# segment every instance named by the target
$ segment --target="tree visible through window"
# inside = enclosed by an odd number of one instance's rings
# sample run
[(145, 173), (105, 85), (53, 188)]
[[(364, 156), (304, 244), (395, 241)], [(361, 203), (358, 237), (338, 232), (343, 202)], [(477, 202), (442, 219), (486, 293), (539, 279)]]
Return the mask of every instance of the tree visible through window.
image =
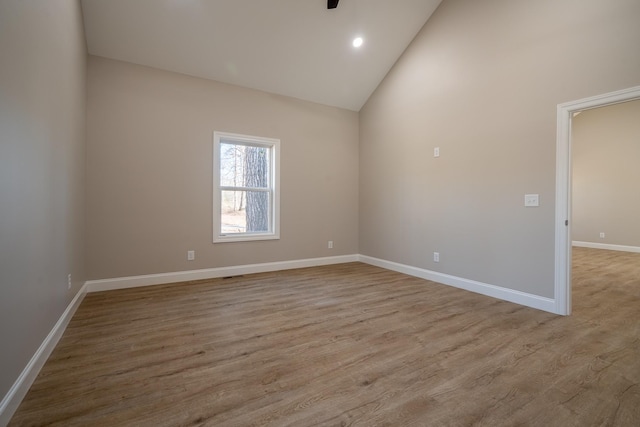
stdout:
[(229, 241), (277, 238), (278, 212), (277, 178), (278, 140), (215, 132), (214, 137), (214, 161), (215, 190), (214, 241)]

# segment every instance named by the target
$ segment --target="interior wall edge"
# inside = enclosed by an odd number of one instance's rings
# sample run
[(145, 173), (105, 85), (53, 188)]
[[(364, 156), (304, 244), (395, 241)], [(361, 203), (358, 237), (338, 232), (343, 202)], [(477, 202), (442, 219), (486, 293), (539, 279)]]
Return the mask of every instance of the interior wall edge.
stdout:
[(556, 311), (556, 301), (553, 299), (519, 291), (459, 277), (430, 270), (411, 266), (368, 256), (360, 255), (360, 261), (372, 265), (398, 272), (424, 279), (491, 297), (528, 307), (556, 314), (564, 314)]
[(581, 247), (597, 249), (609, 250), (627, 252), (636, 253), (640, 253), (640, 247), (632, 246), (619, 245), (598, 243), (581, 241), (572, 241), (572, 246), (577, 247)]
[(149, 286), (196, 280), (202, 280), (233, 276), (286, 270), (353, 262), (358, 262), (358, 254), (305, 259), (222, 267), (144, 275), (86, 281), (87, 292), (96, 292), (137, 287)]
[(87, 293), (87, 287), (86, 282), (76, 294), (51, 330), (27, 364), (21, 373), (0, 403), (0, 426), (7, 425), (32, 385), (47, 360), (65, 331), (68, 324)]

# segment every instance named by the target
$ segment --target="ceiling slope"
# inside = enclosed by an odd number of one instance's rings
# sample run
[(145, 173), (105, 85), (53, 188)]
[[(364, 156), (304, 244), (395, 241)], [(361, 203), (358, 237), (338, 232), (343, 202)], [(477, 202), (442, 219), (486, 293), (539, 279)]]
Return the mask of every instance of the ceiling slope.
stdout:
[[(293, 97), (332, 106), (358, 111), (442, 0), (342, 0), (337, 9), (327, 10), (326, 0), (82, 0), (88, 48), (90, 54), (124, 61)], [(356, 36), (363, 36), (364, 44), (358, 50), (350, 44)]]

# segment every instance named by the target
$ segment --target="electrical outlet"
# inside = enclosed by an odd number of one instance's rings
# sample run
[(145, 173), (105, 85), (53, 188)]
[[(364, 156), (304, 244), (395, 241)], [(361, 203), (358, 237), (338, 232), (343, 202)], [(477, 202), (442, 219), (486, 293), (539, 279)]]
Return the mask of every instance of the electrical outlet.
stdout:
[(195, 260), (195, 251), (193, 250), (189, 250), (187, 253), (187, 259), (188, 261), (192, 261)]
[(604, 232), (600, 232), (600, 238), (604, 239), (605, 238), (605, 234)]
[(333, 249), (333, 241), (328, 241), (328, 249)]
[(440, 155), (440, 149), (439, 147), (435, 147), (434, 150), (434, 157), (439, 157)]
[(68, 289), (71, 289), (72, 279), (71, 274), (68, 274)]
[(437, 261), (438, 263), (440, 259), (440, 255), (439, 252), (434, 252), (433, 255), (433, 261), (437, 263)]

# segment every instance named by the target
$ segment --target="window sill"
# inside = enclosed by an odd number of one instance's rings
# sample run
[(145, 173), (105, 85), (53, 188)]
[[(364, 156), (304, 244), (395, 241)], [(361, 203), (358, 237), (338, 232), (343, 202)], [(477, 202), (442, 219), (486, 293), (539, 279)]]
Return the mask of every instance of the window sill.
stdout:
[(231, 234), (227, 235), (217, 236), (214, 237), (213, 243), (241, 242), (259, 241), (268, 240), (279, 240), (280, 236), (276, 234), (261, 234), (257, 233), (255, 234), (251, 234), (235, 235)]

